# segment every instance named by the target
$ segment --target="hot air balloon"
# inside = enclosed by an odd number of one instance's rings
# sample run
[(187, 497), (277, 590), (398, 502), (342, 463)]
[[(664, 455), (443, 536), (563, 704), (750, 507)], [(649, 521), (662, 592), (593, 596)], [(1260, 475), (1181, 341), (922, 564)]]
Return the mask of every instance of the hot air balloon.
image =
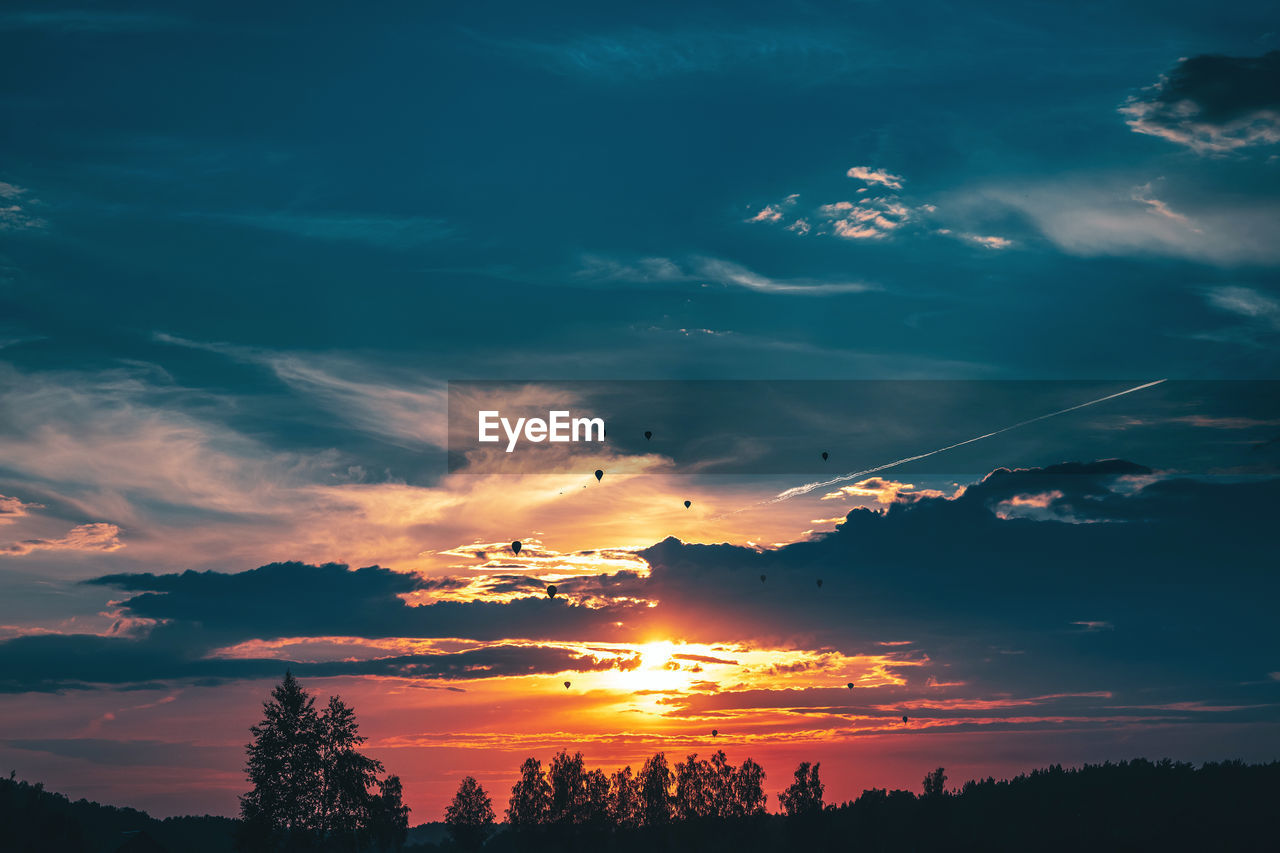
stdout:
[(521, 549), (522, 545), (520, 541), (513, 541), (511, 545), (514, 554), (518, 555)]
[(549, 598), (554, 598), (557, 592), (557, 587), (553, 584), (547, 586), (546, 591)]
[(686, 509), (690, 507), (692, 502), (688, 500), (684, 500), (684, 505)]
[(766, 575), (762, 574), (760, 576), (760, 581), (763, 583), (767, 582), (766, 581)]
[(821, 588), (823, 584), (823, 580), (821, 579), (817, 579), (816, 583), (819, 588)]
[(848, 683), (846, 687), (850, 690), (854, 689), (854, 684), (852, 683)]
[(718, 730), (714, 729), (713, 729), (711, 733), (713, 737), (717, 737), (718, 735)]
[(572, 682), (568, 681), (564, 681), (564, 686), (566, 690), (570, 688)]
[(604, 474), (603, 470), (598, 469), (594, 472), (597, 482), (601, 480)]
[(828, 452), (824, 451), (821, 454), (823, 460), (826, 461), (828, 458)]
[(902, 718), (902, 720), (904, 724), (908, 723), (908, 718), (905, 714)]
[(645, 431), (643, 436), (647, 439), (645, 440), (650, 440), (652, 436), (652, 432), (650, 431)]

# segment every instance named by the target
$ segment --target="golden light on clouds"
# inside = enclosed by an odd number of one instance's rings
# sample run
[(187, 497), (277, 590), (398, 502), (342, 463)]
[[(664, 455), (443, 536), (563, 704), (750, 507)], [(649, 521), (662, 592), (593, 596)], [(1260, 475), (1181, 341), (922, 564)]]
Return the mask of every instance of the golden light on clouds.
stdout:
[[(906, 650), (852, 656), (838, 652), (678, 642), (662, 639), (639, 643), (544, 643), (522, 642), (479, 643), (462, 640), (367, 639), (344, 637), (253, 640), (216, 651), (214, 657), (251, 659), (269, 656), (312, 662), (328, 660), (363, 661), (408, 655), (438, 655), (495, 648), (558, 649), (569, 653), (584, 668), (525, 675), (501, 675), (485, 678), (481, 671), (466, 672), (467, 679), (376, 677), (385, 689), (428, 705), (491, 702), (508, 708), (514, 700), (527, 706), (516, 729), (542, 736), (557, 729), (556, 718), (571, 710), (577, 728), (601, 736), (683, 734), (709, 723), (735, 721), (741, 733), (770, 731), (779, 725), (790, 730), (806, 712), (795, 709), (754, 707), (749, 701), (740, 709), (729, 707), (699, 712), (688, 699), (723, 694), (774, 692), (797, 697), (811, 690), (838, 691), (839, 701), (847, 701), (848, 684), (858, 689), (899, 688), (907, 686), (906, 670), (929, 665), (928, 657)], [(828, 719), (833, 712), (825, 709), (812, 712), (817, 719)]]
[(924, 497), (943, 497), (945, 493), (932, 489), (919, 489), (913, 484), (876, 477), (872, 477), (822, 495), (820, 500), (845, 500), (864, 501), (868, 499), (882, 505), (888, 505), (901, 500), (914, 500)]

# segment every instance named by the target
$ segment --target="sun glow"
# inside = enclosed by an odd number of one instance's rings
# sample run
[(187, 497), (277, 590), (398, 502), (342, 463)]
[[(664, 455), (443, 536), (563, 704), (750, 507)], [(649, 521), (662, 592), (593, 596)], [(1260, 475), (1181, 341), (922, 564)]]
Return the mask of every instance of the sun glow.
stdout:
[(690, 689), (695, 681), (699, 681), (701, 670), (689, 662), (675, 658), (683, 647), (670, 641), (655, 641), (634, 646), (634, 650), (639, 653), (641, 660), (637, 668), (625, 671), (611, 671), (599, 674), (592, 679), (599, 688), (642, 695), (682, 692)]

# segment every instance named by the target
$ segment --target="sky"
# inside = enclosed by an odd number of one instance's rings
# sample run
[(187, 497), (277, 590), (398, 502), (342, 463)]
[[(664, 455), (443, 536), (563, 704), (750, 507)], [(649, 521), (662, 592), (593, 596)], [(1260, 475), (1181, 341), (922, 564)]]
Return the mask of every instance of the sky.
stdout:
[[(1111, 758), (1280, 760), (1280, 648), (1274, 632), (1274, 519), (1280, 492), (1280, 13), (1272, 3), (865, 3), (379, 4), (376, 10), (296, 4), (7, 4), (0, 18), (0, 767), (73, 796), (169, 814), (236, 812), (248, 731), (286, 667), (321, 697), (339, 693), (356, 708), (371, 753), (402, 777), (413, 823), (438, 819), (462, 776), (475, 775), (503, 806), (520, 761), (568, 747), (605, 768), (717, 750), (764, 765), (771, 810), (799, 760), (820, 760), (830, 802), (871, 787), (912, 788), (938, 764), (954, 781)], [(509, 463), (468, 445), (449, 416), (487, 395), (510, 408), (567, 405), (609, 413), (606, 444)], [(829, 482), (1158, 380), (1168, 381), (905, 465)]]

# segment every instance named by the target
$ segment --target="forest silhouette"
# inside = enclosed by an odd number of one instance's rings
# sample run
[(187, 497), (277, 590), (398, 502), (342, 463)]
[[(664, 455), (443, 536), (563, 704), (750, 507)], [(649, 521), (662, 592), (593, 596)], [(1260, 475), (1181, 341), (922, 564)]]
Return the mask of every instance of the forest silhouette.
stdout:
[(637, 771), (588, 768), (581, 752), (559, 751), (545, 768), (535, 757), (524, 760), (499, 816), (492, 795), (471, 776), (464, 777), (442, 818), (410, 829), (399, 778), (359, 751), (363, 743), (353, 709), (334, 695), (322, 709), (289, 673), (266, 701), (245, 753), (249, 789), (241, 798), (240, 820), (208, 816), (156, 820), (139, 811), (71, 800), (10, 776), (0, 780), (0, 850), (30, 853), (297, 851), (635, 851), (702, 851), (1099, 850), (1275, 850), (1273, 813), (1280, 790), (1280, 764), (1153, 762), (1143, 759), (1065, 769), (1057, 765), (1005, 780), (973, 780), (949, 789), (944, 767), (927, 771), (920, 791), (868, 789), (852, 802), (827, 803), (819, 763), (801, 762), (770, 812), (765, 769), (748, 757), (735, 767), (723, 751), (671, 761), (661, 751), (648, 758)]

